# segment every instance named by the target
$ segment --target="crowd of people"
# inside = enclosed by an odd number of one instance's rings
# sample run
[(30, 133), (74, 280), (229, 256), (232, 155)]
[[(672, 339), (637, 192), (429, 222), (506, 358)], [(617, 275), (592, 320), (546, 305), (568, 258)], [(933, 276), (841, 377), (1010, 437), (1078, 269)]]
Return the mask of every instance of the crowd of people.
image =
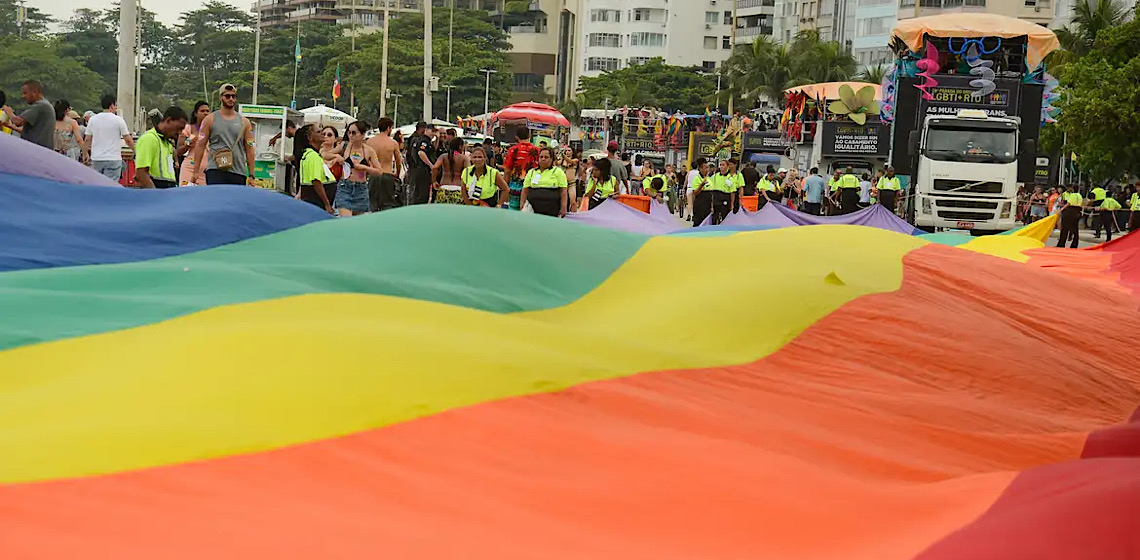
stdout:
[[(411, 137), (403, 138), (390, 118), (381, 118), (375, 130), (357, 120), (342, 132), (331, 126), (286, 124), (285, 135), (294, 141), (286, 167), (289, 194), (343, 217), (410, 205), (432, 203), (476, 205), (527, 211), (556, 217), (595, 208), (607, 199), (623, 194), (653, 197), (695, 226), (719, 223), (743, 206), (758, 209), (769, 203), (787, 204), (811, 215), (847, 214), (879, 203), (897, 214), (901, 211), (900, 182), (890, 166), (875, 173), (838, 170), (826, 177), (813, 167), (807, 173), (769, 166), (762, 171), (752, 162), (742, 164), (731, 156), (714, 160), (699, 157), (685, 165), (665, 164), (661, 170), (651, 159), (620, 153), (618, 144), (610, 141), (605, 152), (584, 156), (581, 150), (531, 143), (530, 130), (521, 126), (509, 148), (488, 138), (479, 143), (467, 143), (455, 129), (438, 130), (428, 123), (419, 123)], [(134, 152), (135, 171), (132, 184), (146, 189), (194, 185), (255, 185), (253, 125), (237, 111), (237, 88), (227, 83), (219, 89), (217, 110), (200, 100), (189, 115), (177, 106), (151, 116), (152, 127), (135, 140), (119, 113), (114, 95), (104, 95), (100, 102), (102, 112), (79, 115), (66, 100), (47, 101), (41, 83), (31, 80), (21, 86), (21, 96), (29, 107), (17, 115), (0, 90), (0, 133), (17, 133), (24, 139), (60, 153), (118, 182), (124, 175), (123, 144)], [(1055, 213), (1059, 216), (1060, 246), (1077, 247), (1081, 217), (1099, 239), (1102, 228), (1110, 241), (1114, 232), (1140, 229), (1140, 184), (1112, 189), (1093, 187), (1082, 194), (1078, 186), (1025, 191), (1019, 195), (1019, 218), (1027, 224)]]

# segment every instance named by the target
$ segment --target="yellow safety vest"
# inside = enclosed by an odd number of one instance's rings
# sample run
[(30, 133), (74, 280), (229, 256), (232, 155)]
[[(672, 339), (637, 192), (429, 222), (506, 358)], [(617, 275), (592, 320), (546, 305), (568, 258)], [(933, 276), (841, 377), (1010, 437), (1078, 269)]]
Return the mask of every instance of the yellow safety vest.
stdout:
[(592, 176), (587, 183), (586, 193), (595, 188), (592, 198), (598, 200), (611, 197), (616, 192), (617, 182), (616, 178), (612, 177), (607, 181), (603, 183), (599, 183)]
[(662, 185), (661, 191), (663, 192), (668, 186), (668, 178), (664, 175), (661, 174), (649, 177), (646, 177), (643, 181), (643, 190), (653, 190), (652, 185), (652, 180), (659, 177), (662, 181)]
[(1130, 209), (1133, 211), (1140, 211), (1140, 193), (1134, 193), (1130, 200)]
[(1079, 207), (1083, 205), (1083, 197), (1078, 193), (1066, 193), (1064, 197), (1066, 201), (1071, 206)]
[(1096, 187), (1091, 190), (1091, 192), (1095, 201), (1101, 201), (1105, 199), (1106, 195), (1106, 190), (1100, 187)]
[(525, 177), (523, 187), (526, 188), (567, 188), (567, 181), (565, 173), (563, 169), (559, 167), (553, 167), (543, 172), (536, 168), (529, 171)]
[(889, 178), (885, 176), (879, 179), (877, 187), (880, 191), (888, 190), (897, 191), (901, 190), (900, 185), (900, 181), (898, 177)]
[(739, 188), (743, 186), (743, 177), (739, 174), (733, 174), (723, 175), (717, 172), (711, 179), (711, 184), (709, 189), (727, 193), (734, 193)]
[(497, 192), (497, 179), (498, 171), (492, 167), (488, 166), (481, 177), (476, 177), (474, 173), (474, 166), (465, 169), (462, 174), (461, 178), (462, 182), (468, 190), (468, 196), (482, 200), (488, 200), (495, 196)]
[(859, 189), (859, 179), (855, 175), (849, 174), (845, 174), (839, 179), (838, 184), (839, 188), (844, 189)]
[(1104, 210), (1112, 211), (1121, 209), (1122, 207), (1119, 202), (1112, 198), (1106, 197), (1102, 202), (1100, 208)]
[(779, 190), (778, 183), (768, 180), (766, 177), (761, 179), (758, 186), (759, 190), (763, 191), (774, 192)]

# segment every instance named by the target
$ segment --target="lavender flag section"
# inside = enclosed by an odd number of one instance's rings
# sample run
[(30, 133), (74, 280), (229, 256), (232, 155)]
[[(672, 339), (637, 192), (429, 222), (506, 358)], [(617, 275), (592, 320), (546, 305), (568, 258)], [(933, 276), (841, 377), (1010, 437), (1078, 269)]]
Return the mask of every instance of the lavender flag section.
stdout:
[(647, 214), (613, 200), (606, 200), (596, 208), (590, 211), (567, 214), (566, 219), (581, 223), (617, 230), (652, 235), (664, 235), (683, 228), (684, 224), (670, 216), (667, 208), (660, 208), (656, 214)]
[(14, 136), (0, 133), (0, 174), (20, 175), (49, 180), (61, 183), (103, 186), (118, 186), (118, 184), (99, 173), (65, 156)]
[(740, 211), (729, 216), (722, 224), (728, 226), (757, 226), (782, 227), (831, 224), (846, 225), (859, 225), (898, 232), (907, 235), (917, 235), (921, 232), (880, 205), (875, 204), (867, 208), (850, 214), (835, 216), (815, 216), (800, 212), (781, 204), (767, 204), (757, 212)]

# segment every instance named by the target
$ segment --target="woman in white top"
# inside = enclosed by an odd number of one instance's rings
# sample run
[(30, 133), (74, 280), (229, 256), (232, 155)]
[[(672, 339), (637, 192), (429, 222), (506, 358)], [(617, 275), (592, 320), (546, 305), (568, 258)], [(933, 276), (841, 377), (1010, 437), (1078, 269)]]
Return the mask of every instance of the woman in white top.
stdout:
[(77, 122), (68, 115), (71, 109), (68, 100), (58, 100), (54, 105), (56, 120), (55, 126), (56, 142), (56, 150), (75, 161), (86, 161), (88, 149)]
[(861, 180), (859, 184), (860, 196), (859, 204), (860, 208), (866, 208), (870, 206), (871, 202), (871, 198), (872, 184), (870, 180), (870, 174), (865, 172), (861, 176)]

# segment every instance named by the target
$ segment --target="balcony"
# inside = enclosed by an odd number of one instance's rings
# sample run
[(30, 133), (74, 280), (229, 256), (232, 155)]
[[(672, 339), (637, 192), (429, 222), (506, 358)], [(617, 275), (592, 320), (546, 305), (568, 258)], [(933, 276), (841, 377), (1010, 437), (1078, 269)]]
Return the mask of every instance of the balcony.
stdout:
[(769, 24), (765, 26), (766, 25), (738, 28), (736, 34), (738, 38), (743, 37), (754, 37), (762, 35), (772, 36), (773, 32), (773, 26)]
[(737, 5), (737, 10), (759, 7), (775, 7), (775, 0), (738, 0)]

